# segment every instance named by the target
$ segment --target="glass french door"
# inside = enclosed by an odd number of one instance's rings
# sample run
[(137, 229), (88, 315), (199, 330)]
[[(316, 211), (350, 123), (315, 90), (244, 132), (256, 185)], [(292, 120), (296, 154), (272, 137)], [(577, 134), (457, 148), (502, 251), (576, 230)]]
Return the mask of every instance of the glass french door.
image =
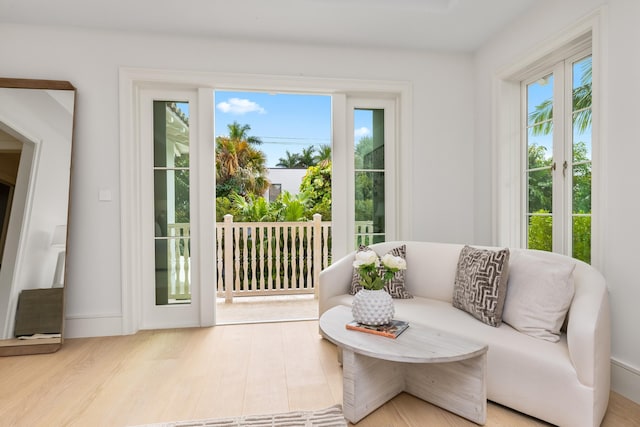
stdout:
[(531, 81), (522, 83), (526, 104), (523, 133), (526, 151), (524, 174), (526, 217), (523, 222), (528, 248), (559, 252), (587, 262), (591, 262), (591, 245), (592, 143), (592, 83), (591, 74), (592, 64), (590, 55), (582, 54), (558, 63), (549, 71)]
[(352, 172), (350, 180), (352, 191), (350, 197), (352, 218), (351, 249), (361, 246), (395, 239), (396, 232), (396, 207), (395, 196), (397, 192), (395, 185), (395, 102), (390, 100), (349, 98), (348, 103), (348, 126), (350, 138), (349, 149)]
[(149, 190), (141, 205), (145, 216), (142, 260), (145, 272), (142, 290), (142, 314), (141, 325), (144, 330), (168, 327), (201, 326), (213, 323), (215, 305), (213, 297), (208, 304), (202, 297), (203, 293), (212, 294), (216, 282), (211, 273), (210, 280), (201, 281), (207, 264), (200, 262), (203, 248), (213, 240), (198, 232), (212, 227), (199, 219), (207, 216), (210, 223), (213, 215), (211, 188), (201, 184), (208, 179), (207, 168), (212, 169), (213, 156), (200, 156), (212, 149), (199, 119), (201, 98), (212, 99), (212, 94), (208, 95), (207, 91), (189, 90), (164, 90), (160, 91), (146, 90), (141, 94), (141, 140), (146, 142), (141, 164), (146, 165), (143, 187)]

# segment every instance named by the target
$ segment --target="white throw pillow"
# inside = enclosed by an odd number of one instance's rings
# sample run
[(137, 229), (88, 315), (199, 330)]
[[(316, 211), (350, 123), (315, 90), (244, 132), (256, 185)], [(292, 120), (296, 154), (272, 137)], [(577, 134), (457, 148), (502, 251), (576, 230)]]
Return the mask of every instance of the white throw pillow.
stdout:
[(520, 251), (511, 259), (507, 291), (503, 313), (503, 321), (517, 330), (534, 337), (554, 342), (558, 342), (561, 332), (561, 328), (574, 295), (575, 290), (573, 278), (575, 263), (571, 262), (559, 262), (540, 258)]

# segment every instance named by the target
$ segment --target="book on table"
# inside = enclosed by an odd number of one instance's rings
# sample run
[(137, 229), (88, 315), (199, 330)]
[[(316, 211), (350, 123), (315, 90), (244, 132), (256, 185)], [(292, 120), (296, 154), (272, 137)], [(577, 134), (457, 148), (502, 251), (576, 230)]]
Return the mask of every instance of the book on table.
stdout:
[(396, 338), (409, 327), (408, 322), (394, 319), (389, 322), (389, 323), (377, 326), (363, 324), (353, 321), (346, 324), (346, 329), (357, 331), (374, 334), (391, 338)]

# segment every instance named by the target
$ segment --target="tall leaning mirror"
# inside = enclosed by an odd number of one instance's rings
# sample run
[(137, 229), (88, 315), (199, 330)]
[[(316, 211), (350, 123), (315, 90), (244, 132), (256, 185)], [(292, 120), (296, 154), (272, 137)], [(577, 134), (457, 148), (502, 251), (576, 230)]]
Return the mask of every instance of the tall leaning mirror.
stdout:
[(69, 82), (63, 81), (0, 78), (0, 356), (56, 352), (63, 343), (65, 263), (68, 221), (73, 129), (76, 90)]

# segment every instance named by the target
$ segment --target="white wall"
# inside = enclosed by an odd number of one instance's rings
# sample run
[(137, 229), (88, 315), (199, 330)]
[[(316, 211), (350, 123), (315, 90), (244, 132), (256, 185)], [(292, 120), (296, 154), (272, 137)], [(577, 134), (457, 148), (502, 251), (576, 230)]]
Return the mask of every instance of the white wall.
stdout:
[[(469, 185), (473, 177), (473, 63), (470, 55), (328, 48), (315, 46), (262, 44), (190, 38), (171, 38), (158, 35), (122, 34), (88, 30), (19, 26), (0, 24), (0, 54), (3, 75), (11, 77), (60, 79), (70, 81), (78, 90), (68, 269), (67, 300), (67, 336), (82, 336), (120, 334), (122, 330), (122, 305), (120, 251), (118, 72), (120, 67), (131, 67), (243, 73), (406, 81), (413, 85), (413, 165), (416, 197), (400, 208), (411, 211), (414, 235), (400, 237), (468, 243), (473, 240), (473, 187)], [(101, 189), (111, 190), (113, 201), (98, 201), (98, 194)]]
[[(546, 0), (540, 2), (525, 16), (500, 33), (476, 54), (476, 162), (475, 179), (477, 195), (487, 194), (491, 188), (491, 170), (496, 167), (491, 162), (491, 86), (492, 77), (575, 24), (582, 18), (605, 4), (603, 11), (603, 74), (601, 100), (603, 128), (601, 133), (603, 182), (601, 187), (602, 211), (601, 247), (594, 248), (602, 257), (600, 268), (608, 281), (612, 313), (612, 388), (640, 402), (640, 342), (637, 331), (640, 320), (638, 305), (640, 298), (640, 279), (637, 272), (640, 223), (636, 217), (640, 209), (640, 201), (635, 195), (635, 172), (640, 154), (637, 123), (640, 111), (636, 95), (640, 93), (640, 57), (628, 47), (637, 46), (640, 41), (640, 27), (636, 24), (640, 18), (640, 3), (636, 0), (610, 0), (606, 2), (593, 0), (568, 0), (561, 2)], [(490, 199), (476, 199), (475, 207), (480, 214), (476, 216), (475, 235), (477, 241), (490, 241), (491, 221)]]

